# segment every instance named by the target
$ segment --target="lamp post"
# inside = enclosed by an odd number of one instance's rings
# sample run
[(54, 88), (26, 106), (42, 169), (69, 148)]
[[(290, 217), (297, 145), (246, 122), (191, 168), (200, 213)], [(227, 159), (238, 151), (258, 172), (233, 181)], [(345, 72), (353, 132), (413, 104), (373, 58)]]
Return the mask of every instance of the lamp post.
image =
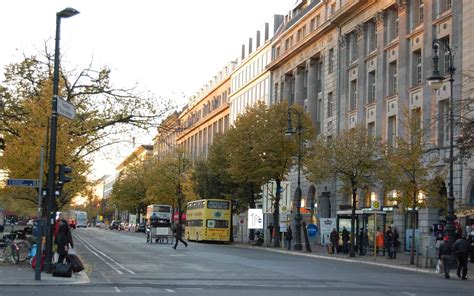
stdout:
[(56, 27), (55, 50), (53, 81), (53, 90), (52, 105), (50, 142), (49, 161), (48, 168), (47, 191), (47, 208), (46, 243), (45, 270), (50, 273), (51, 271), (52, 247), (52, 234), (51, 229), (53, 201), (56, 195), (55, 180), (56, 153), (57, 131), (57, 106), (59, 91), (59, 66), (60, 32), (61, 18), (68, 18), (78, 14), (80, 12), (72, 8), (66, 8), (63, 10), (56, 13)]
[(432, 76), (427, 79), (431, 87), (436, 91), (441, 87), (445, 77), (440, 74), (439, 69), (439, 58), (438, 54), (440, 46), (443, 46), (444, 52), (449, 55), (449, 65), (446, 70), (449, 74), (450, 89), (449, 110), (450, 139), (449, 140), (449, 168), (448, 199), (446, 221), (446, 232), (449, 238), (450, 245), (454, 244), (455, 236), (455, 231), (454, 222), (456, 218), (454, 211), (454, 202), (453, 179), (453, 172), (454, 160), (453, 153), (454, 145), (453, 141), (454, 137), (454, 118), (453, 111), (454, 107), (453, 102), (453, 88), (454, 76), (456, 69), (454, 66), (454, 62), (452, 50), (448, 44), (438, 39), (434, 39), (432, 45), (434, 54), (433, 59), (433, 71)]
[[(295, 237), (294, 250), (300, 251), (302, 250), (301, 237), (301, 221), (302, 219), (300, 211), (302, 193), (300, 183), (301, 168), (302, 152), (302, 145), (301, 136), (303, 128), (302, 125), (302, 120), (300, 112), (294, 108), (290, 107), (288, 109), (288, 125), (286, 133), (287, 136), (291, 136), (296, 133), (298, 137), (298, 168), (297, 187), (295, 193), (294, 199), (295, 207), (295, 218), (294, 216), (295, 224)], [(296, 128), (296, 132), (292, 126), (292, 115), (293, 111), (297, 116), (298, 122)]]

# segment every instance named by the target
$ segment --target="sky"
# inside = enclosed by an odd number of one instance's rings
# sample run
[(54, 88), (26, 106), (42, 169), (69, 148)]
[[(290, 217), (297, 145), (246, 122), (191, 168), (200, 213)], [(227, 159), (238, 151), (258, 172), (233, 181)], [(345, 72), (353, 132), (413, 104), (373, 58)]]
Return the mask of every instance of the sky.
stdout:
[[(61, 21), (61, 46), (62, 64), (69, 68), (81, 68), (93, 63), (94, 68), (105, 66), (112, 68), (112, 81), (117, 86), (131, 86), (138, 82), (141, 89), (150, 91), (157, 97), (171, 98), (177, 105), (182, 105), (230, 61), (240, 57), (241, 45), (247, 44), (250, 37), (255, 38), (257, 29), (263, 31), (264, 22), (272, 22), (273, 14), (286, 14), (297, 0), (175, 0), (171, 1), (157, 0), (17, 0), (0, 2), (0, 26), (1, 30), (0, 63), (1, 70), (7, 64), (21, 61), (24, 54), (33, 55), (44, 48), (45, 42), (54, 40), (56, 12), (68, 7), (76, 8), (81, 14)], [(92, 177), (97, 178), (109, 173), (139, 144), (152, 144), (153, 133), (136, 136), (135, 144), (123, 145), (97, 154), (95, 158)]]

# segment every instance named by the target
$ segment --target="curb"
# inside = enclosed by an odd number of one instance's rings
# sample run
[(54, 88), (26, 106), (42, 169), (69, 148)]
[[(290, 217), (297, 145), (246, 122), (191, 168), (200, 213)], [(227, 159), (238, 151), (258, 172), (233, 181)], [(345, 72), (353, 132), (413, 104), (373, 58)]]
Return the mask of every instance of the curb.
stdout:
[(79, 285), (83, 285), (91, 283), (89, 276), (84, 272), (78, 272), (80, 273), (73, 274), (71, 278), (66, 278), (54, 277), (49, 274), (42, 273), (41, 277), (41, 281), (34, 280), (34, 273), (31, 274), (32, 280), (15, 281), (7, 282), (9, 283), (4, 282), (0, 282), (0, 286), (58, 286)]
[(369, 265), (395, 269), (414, 272), (437, 275), (432, 270), (421, 268), (417, 268), (407, 267), (396, 265), (366, 261), (357, 260), (345, 258), (336, 257), (332, 257), (314, 254), (306, 253), (301, 253), (291, 252), (283, 250), (275, 249), (264, 247), (245, 246), (239, 245), (234, 245), (235, 247), (269, 251), (271, 252), (290, 255), (297, 256), (301, 256), (322, 259), (336, 261), (355, 263), (359, 263)]

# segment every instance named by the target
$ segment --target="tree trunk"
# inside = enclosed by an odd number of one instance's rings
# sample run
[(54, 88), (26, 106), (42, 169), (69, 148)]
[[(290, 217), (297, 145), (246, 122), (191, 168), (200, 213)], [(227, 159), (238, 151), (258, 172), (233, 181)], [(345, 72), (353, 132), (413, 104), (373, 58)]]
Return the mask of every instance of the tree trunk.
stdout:
[(276, 179), (276, 191), (274, 203), (273, 221), (274, 231), (275, 235), (273, 239), (274, 241), (274, 247), (279, 249), (280, 245), (280, 231), (279, 214), (280, 216), (279, 209), (279, 205), (281, 197), (281, 181), (280, 179)]
[(354, 239), (355, 237), (355, 222), (356, 212), (357, 202), (356, 197), (357, 197), (356, 193), (357, 189), (353, 189), (352, 192), (352, 202), (351, 221), (351, 231), (350, 244), (351, 242), (350, 251), (350, 257), (355, 257)]
[(410, 264), (413, 265), (415, 264), (414, 258), (415, 244), (415, 223), (416, 213), (415, 214), (416, 203), (417, 193), (418, 192), (414, 191), (412, 211), (412, 236), (411, 240), (410, 259)]

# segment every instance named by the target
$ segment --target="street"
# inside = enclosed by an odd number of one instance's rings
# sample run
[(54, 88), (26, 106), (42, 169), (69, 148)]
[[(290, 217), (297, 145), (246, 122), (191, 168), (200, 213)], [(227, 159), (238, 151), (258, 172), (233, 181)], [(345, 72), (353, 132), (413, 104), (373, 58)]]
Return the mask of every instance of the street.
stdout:
[(0, 288), (0, 295), (63, 295), (57, 292), (64, 292), (68, 295), (107, 295), (111, 294), (134, 295), (290, 295), (474, 295), (474, 286), (471, 279), (464, 281), (459, 280), (452, 271), (452, 280), (447, 280), (435, 274), (425, 274), (367, 265), (281, 254), (255, 249), (217, 244), (190, 243), (187, 249), (181, 243), (175, 251), (170, 244), (145, 244), (145, 234), (114, 231), (94, 228), (73, 230), (74, 242), (78, 253), (84, 261), (91, 283), (86, 285), (66, 286), (4, 286)]

